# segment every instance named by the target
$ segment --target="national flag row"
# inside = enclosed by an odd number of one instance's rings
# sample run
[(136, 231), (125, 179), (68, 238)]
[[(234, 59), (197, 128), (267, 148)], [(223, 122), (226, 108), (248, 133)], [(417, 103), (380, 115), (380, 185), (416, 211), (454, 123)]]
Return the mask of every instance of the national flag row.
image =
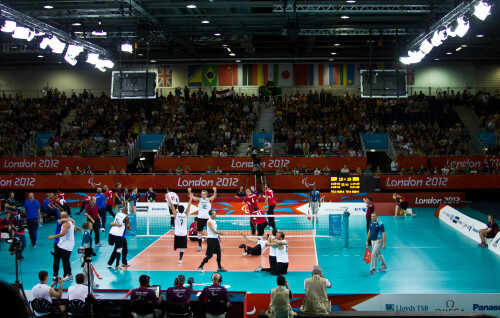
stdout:
[(319, 63), (309, 64), (225, 64), (203, 65), (188, 65), (188, 86), (259, 86), (267, 84), (270, 80), (278, 86), (324, 86), (333, 85), (350, 86), (355, 84), (355, 73), (356, 68), (355, 64), (323, 64)]
[[(359, 76), (359, 70), (368, 69), (395, 69), (396, 65), (392, 63), (366, 64), (362, 63), (356, 64), (342, 64), (324, 63), (302, 64), (281, 63), (279, 64), (224, 64), (202, 65), (200, 64), (188, 65), (188, 86), (194, 87), (205, 86), (259, 86), (267, 84), (270, 81), (274, 82), (276, 86), (286, 87), (287, 86), (351, 86), (359, 81), (354, 78)], [(159, 65), (157, 87), (172, 87), (172, 65)], [(409, 85), (413, 85), (414, 79), (414, 70), (407, 71)]]

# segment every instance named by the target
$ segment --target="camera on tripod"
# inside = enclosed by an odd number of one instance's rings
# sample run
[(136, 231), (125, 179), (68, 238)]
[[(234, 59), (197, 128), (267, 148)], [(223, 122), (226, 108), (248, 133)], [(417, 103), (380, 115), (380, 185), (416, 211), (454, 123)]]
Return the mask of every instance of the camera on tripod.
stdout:
[(88, 248), (82, 247), (81, 246), (78, 250), (78, 251), (79, 254), (83, 254), (84, 257), (86, 262), (91, 262), (92, 260), (92, 256), (96, 256), (96, 253), (93, 252), (93, 248), (89, 247)]
[(8, 241), (6, 242), (11, 244), (8, 251), (13, 255), (20, 251), (21, 251), (22, 248), (21, 243), (19, 238), (15, 237), (11, 239), (6, 240)]

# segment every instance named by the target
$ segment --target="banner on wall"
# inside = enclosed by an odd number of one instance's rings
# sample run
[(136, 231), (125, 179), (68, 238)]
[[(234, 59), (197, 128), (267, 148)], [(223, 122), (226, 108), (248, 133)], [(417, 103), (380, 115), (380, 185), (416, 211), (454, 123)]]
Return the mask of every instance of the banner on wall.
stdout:
[[(152, 187), (155, 189), (163, 189), (167, 186), (173, 189), (185, 189), (189, 188), (198, 189), (211, 189), (214, 187), (221, 189), (230, 189), (235, 190), (241, 185), (245, 185), (250, 177), (249, 175), (74, 175), (70, 176), (58, 175), (2, 175), (0, 178), (0, 189), (24, 189), (28, 190), (37, 189), (53, 189), (57, 188), (68, 189), (95, 189), (106, 185), (113, 187), (117, 183), (130, 186), (136, 186), (140, 189), (145, 189)], [(274, 189), (311, 189), (315, 185), (320, 189), (327, 189), (330, 185), (330, 180), (329, 176), (315, 176), (287, 175), (285, 176), (268, 176), (266, 180), (272, 184)]]
[(39, 171), (48, 172), (53, 171), (62, 173), (67, 166), (73, 172), (77, 166), (82, 170), (89, 166), (90, 166), (92, 171), (109, 171), (111, 166), (117, 171), (127, 168), (127, 162), (126, 157), (2, 157), (0, 160), (0, 171), (7, 172), (41, 172)]
[(141, 151), (146, 150), (156, 150), (160, 149), (162, 141), (164, 140), (165, 136), (165, 134), (141, 134), (139, 135), (140, 145), (140, 149)]
[[(278, 169), (284, 169), (288, 166), (291, 171), (296, 166), (299, 170), (305, 165), (308, 170), (312, 172), (317, 167), (322, 170), (327, 165), (332, 172), (339, 172), (345, 163), (352, 172), (359, 166), (362, 170), (366, 168), (366, 157), (261, 157), (261, 167), (263, 171), (274, 171)], [(209, 165), (213, 168), (218, 166), (224, 171), (243, 171), (250, 172), (253, 168), (253, 163), (252, 158), (248, 157), (185, 157), (181, 158), (169, 157), (154, 157), (154, 171), (167, 171), (172, 168), (173, 172), (179, 164), (183, 166), (188, 164), (192, 171), (205, 171)]]
[(253, 146), (258, 148), (259, 149), (263, 149), (266, 138), (270, 141), (271, 143), (273, 134), (271, 133), (253, 133)]
[(488, 249), (492, 251), (499, 255), (500, 255), (500, 232), (498, 232), (494, 239), (488, 244)]
[(478, 137), (482, 143), (484, 147), (488, 148), (492, 146), (494, 147), (496, 143), (496, 139), (495, 132), (491, 131), (484, 131), (482, 132), (475, 132), (475, 133)]
[(443, 189), (495, 189), (500, 188), (500, 175), (494, 174), (470, 174), (466, 175), (380, 175), (380, 183), (381, 189), (384, 189), (397, 191), (402, 189), (409, 190)]
[(494, 167), (496, 168), (500, 166), (500, 157), (471, 156), (451, 156), (447, 157), (446, 156), (442, 157), (398, 157), (398, 164), (400, 169), (404, 167), (407, 171), (412, 165), (415, 170), (419, 169), (421, 165), (428, 166), (428, 162), (431, 167), (437, 166), (438, 169), (440, 169), (447, 165), (451, 168), (457, 168), (458, 170), (462, 170), (466, 167), (468, 167), (472, 170), (482, 170), (485, 160), (488, 162), (490, 167)]

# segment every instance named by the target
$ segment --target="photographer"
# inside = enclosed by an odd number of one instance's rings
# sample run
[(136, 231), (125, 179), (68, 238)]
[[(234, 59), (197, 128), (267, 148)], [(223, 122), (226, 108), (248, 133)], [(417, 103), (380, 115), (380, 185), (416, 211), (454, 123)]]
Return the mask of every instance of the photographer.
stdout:
[[(48, 279), (48, 271), (40, 271), (38, 275), (40, 280), (40, 283), (34, 286), (32, 290), (33, 295), (34, 299), (44, 299), (48, 301), (48, 302), (52, 304), (52, 298), (56, 298), (60, 299), (62, 296), (62, 286), (63, 282), (62, 278), (58, 277), (57, 280), (53, 281), (50, 286), (47, 285)], [(65, 306), (60, 304), (59, 308), (56, 307), (53, 309), (57, 312), (65, 312)], [(52, 288), (57, 284), (59, 284), (59, 287), (57, 291)]]
[[(19, 214), (15, 216), (11, 229), (13, 234), (14, 239), (16, 238), (21, 245), (22, 246), (18, 246), (18, 249), (16, 255), (17, 259), (20, 261), (24, 259), (22, 253), (26, 246), (25, 229), (27, 225), (26, 219), (26, 215), (24, 214)], [(14, 244), (15, 244), (16, 240), (14, 240)]]

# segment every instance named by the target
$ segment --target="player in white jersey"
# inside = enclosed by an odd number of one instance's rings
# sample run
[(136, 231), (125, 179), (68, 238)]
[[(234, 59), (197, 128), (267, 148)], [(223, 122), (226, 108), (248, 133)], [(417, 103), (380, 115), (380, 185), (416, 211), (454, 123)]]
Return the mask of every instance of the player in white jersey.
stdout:
[(249, 238), (242, 232), (239, 233), (247, 240), (254, 243), (257, 243), (257, 245), (253, 247), (248, 246), (244, 244), (240, 244), (239, 247), (244, 249), (244, 253), (241, 255), (245, 256), (248, 255), (259, 256), (263, 254), (267, 248), (267, 241), (269, 237), (269, 233), (264, 233), (261, 238), (256, 239), (250, 238)]
[(207, 246), (206, 255), (198, 269), (199, 271), (204, 272), (203, 266), (211, 259), (214, 253), (218, 255), (217, 256), (218, 272), (224, 272), (228, 271), (221, 267), (221, 255), (220, 240), (219, 235), (224, 235), (227, 233), (217, 230), (217, 224), (215, 220), (216, 216), (216, 212), (212, 209), (209, 213), (210, 218), (207, 223)]
[[(168, 187), (166, 190), (167, 191), (165, 195), (165, 201), (168, 202), (168, 198), (171, 200), (176, 210), (179, 206), (179, 198), (177, 194), (171, 190), (172, 189)], [(173, 213), (173, 209), (171, 209), (169, 210), (171, 217), (170, 223), (173, 228), (174, 226), (174, 220)]]
[(197, 230), (198, 232), (198, 241), (199, 245), (198, 252), (202, 250), (201, 242), (202, 244), (203, 231), (209, 219), (209, 214), (211, 210), (211, 204), (217, 196), (217, 188), (213, 187), (214, 192), (213, 196), (209, 198), (207, 190), (202, 190), (201, 194), (201, 198), (195, 197), (194, 196), (191, 191), (191, 188), (188, 188), (189, 197), (193, 200), (198, 202)]
[(123, 247), (123, 242), (122, 238), (126, 228), (127, 229), (132, 230), (130, 225), (129, 220), (127, 209), (122, 209), (122, 211), (116, 214), (113, 222), (110, 224), (111, 226), (109, 233), (108, 241), (110, 245), (114, 245), (114, 249), (112, 253), (108, 262), (108, 268), (111, 268), (114, 260), (116, 260), (116, 269), (123, 269), (119, 265), (120, 257)]
[(285, 239), (285, 235), (283, 232), (279, 232), (276, 238), (276, 241), (268, 243), (269, 247), (273, 245), (277, 246), (276, 251), (276, 265), (275, 270), (273, 274), (276, 275), (282, 275), (287, 274), (288, 264), (289, 264), (288, 253), (288, 243)]
[(175, 220), (174, 239), (174, 251), (180, 249), (179, 259), (178, 263), (181, 264), (183, 263), (182, 258), (184, 253), (184, 249), (187, 248), (187, 228), (188, 218), (190, 210), (192, 200), (190, 198), (185, 214), (184, 212), (185, 208), (181, 205), (176, 209), (174, 205), (169, 196), (167, 196), (167, 201), (169, 202), (170, 208), (173, 211)]
[(265, 271), (269, 272), (273, 275), (274, 275), (276, 264), (276, 255), (277, 245), (271, 244), (276, 241), (276, 237), (278, 234), (278, 230), (273, 228), (272, 232), (272, 236), (269, 236), (267, 240), (266, 245), (269, 246), (269, 261), (270, 267), (268, 268), (264, 268), (260, 266), (254, 270), (254, 272), (258, 272)]

